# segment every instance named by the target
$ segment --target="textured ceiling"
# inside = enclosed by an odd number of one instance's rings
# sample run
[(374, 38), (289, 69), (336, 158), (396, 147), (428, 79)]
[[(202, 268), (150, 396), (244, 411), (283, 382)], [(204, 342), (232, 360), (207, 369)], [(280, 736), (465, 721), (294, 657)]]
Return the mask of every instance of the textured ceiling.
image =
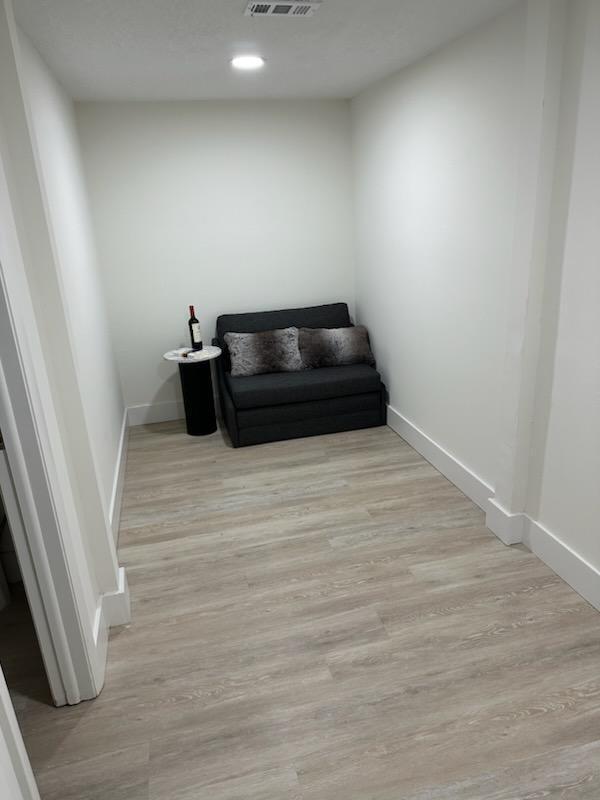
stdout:
[[(246, 0), (13, 0), (18, 21), (67, 90), (77, 99), (159, 99), (289, 97), (351, 97), (374, 81), (397, 70), (512, 5), (514, 0), (327, 0), (312, 18), (303, 19), (244, 17)], [(239, 52), (258, 52), (267, 59), (267, 65), (260, 73), (242, 74), (231, 71), (229, 59)]]

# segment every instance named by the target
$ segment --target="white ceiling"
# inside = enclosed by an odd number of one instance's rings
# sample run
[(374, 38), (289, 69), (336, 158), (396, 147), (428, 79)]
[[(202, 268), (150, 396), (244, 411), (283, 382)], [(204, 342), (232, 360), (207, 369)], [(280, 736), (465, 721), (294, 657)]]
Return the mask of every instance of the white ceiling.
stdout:
[[(374, 81), (397, 70), (509, 7), (515, 0), (326, 0), (314, 17), (305, 19), (244, 17), (246, 0), (13, 0), (18, 21), (67, 90), (77, 99), (165, 99), (271, 97), (351, 97)], [(228, 61), (234, 54), (254, 51), (267, 58), (267, 65), (260, 73), (244, 74), (233, 72)]]

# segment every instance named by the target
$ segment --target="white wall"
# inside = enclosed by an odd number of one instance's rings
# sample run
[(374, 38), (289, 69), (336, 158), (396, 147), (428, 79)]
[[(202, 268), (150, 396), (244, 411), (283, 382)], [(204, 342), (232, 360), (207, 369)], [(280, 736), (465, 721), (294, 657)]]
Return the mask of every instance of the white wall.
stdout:
[(47, 209), (53, 232), (62, 291), (78, 373), (78, 378), (105, 511), (110, 516), (119, 463), (124, 407), (118, 373), (109, 329), (103, 287), (99, 277), (72, 102), (57, 82), (27, 38), (21, 36), (21, 49), (35, 139), (44, 186)]
[(140, 407), (131, 421), (166, 419), (181, 415), (179, 378), (174, 366), (160, 360), (166, 349), (187, 344), (187, 305), (194, 303), (206, 341), (213, 335), (216, 316), (221, 313), (271, 309), (353, 299), (353, 247), (349, 108), (346, 101), (271, 102), (238, 102), (77, 104), (77, 117), (94, 221), (126, 405)]
[(594, 0), (527, 0), (492, 22), (364, 93), (353, 102), (357, 216), (357, 318), (370, 327), (380, 365), (391, 392), (391, 424), (487, 511), (487, 525), (507, 543), (524, 542), (594, 605), (600, 609), (600, 327), (597, 320), (600, 307), (600, 95), (597, 88), (600, 71), (600, 5)]
[(536, 418), (542, 457), (534, 462), (528, 511), (535, 523), (547, 530), (596, 571), (600, 573), (600, 492), (600, 239), (600, 95), (597, 88), (600, 71), (600, 4), (586, 0), (571, 3), (561, 110), (561, 134), (557, 156), (557, 180), (555, 186), (555, 229), (560, 228), (561, 241), (550, 250), (553, 258), (546, 288), (546, 304), (556, 318), (547, 322), (545, 357), (538, 378)]
[(360, 95), (352, 102), (357, 209), (357, 319), (369, 327), (382, 374), (390, 392), (390, 405), (492, 487), (498, 448), (498, 417), (510, 259), (514, 227), (524, 45), (524, 7), (520, 4), (498, 18)]

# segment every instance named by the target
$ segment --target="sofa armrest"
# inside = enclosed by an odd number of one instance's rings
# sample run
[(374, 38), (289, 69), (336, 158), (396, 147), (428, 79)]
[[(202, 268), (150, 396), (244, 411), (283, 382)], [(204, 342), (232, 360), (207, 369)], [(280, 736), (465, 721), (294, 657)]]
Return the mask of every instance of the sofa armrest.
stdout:
[[(215, 366), (220, 380), (221, 375), (225, 376), (224, 375), (223, 359), (222, 356), (216, 359)], [(212, 345), (218, 347), (223, 351), (223, 346), (218, 338), (214, 337), (212, 340)]]
[[(239, 434), (236, 410), (225, 380), (225, 368), (223, 356), (216, 359), (215, 366), (217, 378), (218, 392), (222, 417), (234, 447), (239, 447)], [(222, 348), (222, 345), (217, 337), (212, 339), (212, 345)]]
[[(225, 392), (227, 392), (227, 389), (225, 381), (225, 372), (223, 355), (215, 360), (215, 366), (218, 384), (219, 392), (222, 401)], [(222, 348), (222, 345), (218, 338), (212, 338), (212, 345)]]

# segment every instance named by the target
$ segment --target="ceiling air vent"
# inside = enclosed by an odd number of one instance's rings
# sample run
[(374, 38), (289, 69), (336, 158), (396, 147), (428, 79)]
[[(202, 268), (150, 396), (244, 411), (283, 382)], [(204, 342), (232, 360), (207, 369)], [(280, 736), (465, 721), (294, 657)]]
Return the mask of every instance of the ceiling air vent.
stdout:
[(288, 2), (249, 2), (244, 15), (256, 17), (272, 16), (299, 17), (307, 17), (312, 16), (321, 4), (321, 0), (296, 0)]

